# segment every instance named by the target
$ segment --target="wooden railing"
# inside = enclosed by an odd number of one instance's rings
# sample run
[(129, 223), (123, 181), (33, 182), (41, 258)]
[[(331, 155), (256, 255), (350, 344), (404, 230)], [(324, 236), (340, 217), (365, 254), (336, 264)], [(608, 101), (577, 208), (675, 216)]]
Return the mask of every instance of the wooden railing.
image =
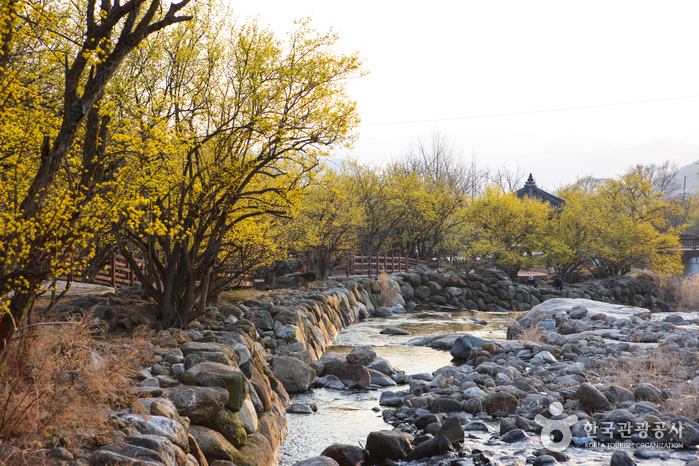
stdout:
[(699, 250), (699, 236), (689, 235), (680, 235), (680, 242), (682, 250)]
[[(122, 255), (113, 253), (108, 258), (106, 267), (102, 268), (97, 274), (94, 280), (94, 284), (101, 284), (110, 286), (116, 288), (130, 286), (140, 282), (136, 277), (135, 273), (126, 260)], [(81, 282), (84, 278), (84, 272), (79, 276), (72, 274), (62, 276), (59, 278), (64, 280), (69, 279), (76, 282)], [(143, 260), (136, 258), (138, 265), (142, 268), (144, 264)]]
[(440, 267), (440, 259), (420, 260), (407, 256), (386, 254), (382, 255), (376, 254), (377, 255), (359, 256), (350, 256), (344, 266), (339, 266), (332, 270), (329, 275), (334, 276), (344, 275), (347, 276), (377, 276), (382, 272), (389, 274), (399, 272), (406, 272), (420, 265), (430, 269), (435, 269)]

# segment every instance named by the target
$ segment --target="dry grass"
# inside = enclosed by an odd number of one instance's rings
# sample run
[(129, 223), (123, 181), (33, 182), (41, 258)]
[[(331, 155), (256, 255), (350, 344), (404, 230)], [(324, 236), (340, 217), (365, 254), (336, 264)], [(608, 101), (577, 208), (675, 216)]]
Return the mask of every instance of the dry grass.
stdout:
[(518, 339), (521, 341), (530, 341), (538, 345), (542, 345), (546, 342), (543, 336), (544, 329), (536, 325), (534, 322), (529, 328), (524, 329), (523, 333), (519, 335)]
[(0, 441), (21, 446), (48, 441), (71, 445), (77, 435), (91, 435), (107, 428), (111, 407), (129, 406), (133, 401), (130, 392), (131, 381), (127, 378), (140, 369), (150, 355), (146, 348), (149, 341), (145, 332), (137, 332), (136, 336), (126, 339), (99, 339), (92, 335), (100, 333), (94, 326), (92, 317), (86, 314), (76, 324), (46, 325), (34, 327), (22, 333), (20, 338), (13, 342), (4, 365), (0, 370)]
[(661, 390), (667, 390), (670, 396), (661, 407), (666, 411), (686, 416), (691, 419), (696, 419), (699, 414), (699, 387), (687, 382), (687, 374), (694, 374), (694, 362), (683, 360), (679, 355), (679, 351), (666, 346), (658, 348), (648, 354), (618, 360), (615, 364), (601, 368), (601, 374), (609, 380), (613, 380), (616, 385), (632, 390), (642, 383), (650, 383)]
[(680, 304), (682, 308), (690, 312), (696, 312), (699, 308), (699, 275), (693, 275), (695, 276), (683, 280), (680, 285)]
[(398, 303), (397, 296), (400, 291), (398, 287), (396, 282), (392, 281), (388, 275), (382, 271), (378, 278), (378, 281), (380, 285), (379, 300), (380, 306), (386, 307), (390, 307)]
[(242, 302), (248, 299), (254, 299), (258, 300), (265, 297), (269, 294), (267, 291), (261, 291), (254, 289), (236, 289), (222, 292), (219, 296), (219, 305), (229, 304), (234, 305)]

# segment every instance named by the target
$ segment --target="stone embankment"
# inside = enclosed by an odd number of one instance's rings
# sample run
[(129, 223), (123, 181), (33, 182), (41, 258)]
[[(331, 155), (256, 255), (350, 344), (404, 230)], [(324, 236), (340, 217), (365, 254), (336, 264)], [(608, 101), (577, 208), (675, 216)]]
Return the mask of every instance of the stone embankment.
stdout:
[[(309, 292), (270, 293), (267, 301), (248, 300), (237, 305), (208, 309), (206, 317), (194, 322), (185, 330), (174, 329), (159, 332), (152, 344), (156, 363), (143, 369), (137, 376), (138, 401), (134, 407), (113, 412), (111, 442), (90, 453), (89, 462), (93, 465), (129, 464), (178, 466), (211, 465), (266, 466), (274, 464), (281, 441), (288, 435), (285, 416), (286, 408), (298, 412), (306, 407), (290, 405), (289, 393), (308, 391), (313, 383), (340, 388), (365, 388), (371, 384), (387, 386), (401, 381), (406, 375), (392, 369), (387, 361), (377, 360), (370, 348), (361, 348), (344, 357), (332, 353), (324, 354), (326, 348), (341, 329), (374, 312), (379, 301), (379, 284), (373, 280), (359, 280), (342, 284), (323, 284)], [(74, 308), (90, 309), (108, 325), (126, 329), (132, 324), (116, 303), (112, 304), (108, 296), (83, 297), (61, 306), (61, 310), (69, 312)], [(119, 292), (122, 297), (137, 297), (139, 289), (125, 289)], [(85, 463), (85, 457), (75, 459)]]
[(641, 281), (628, 277), (622, 277), (570, 285), (566, 285), (564, 290), (556, 290), (544, 281), (536, 279), (536, 287), (513, 282), (506, 273), (494, 270), (481, 269), (471, 274), (454, 274), (420, 269), (413, 273), (400, 273), (394, 275), (400, 286), (401, 294), (405, 302), (431, 306), (452, 306), (460, 308), (492, 312), (518, 312), (527, 311), (542, 302), (556, 298), (578, 298), (617, 304), (637, 306), (660, 311), (670, 311), (666, 301), (671, 301), (674, 297), (668, 296), (650, 281)]

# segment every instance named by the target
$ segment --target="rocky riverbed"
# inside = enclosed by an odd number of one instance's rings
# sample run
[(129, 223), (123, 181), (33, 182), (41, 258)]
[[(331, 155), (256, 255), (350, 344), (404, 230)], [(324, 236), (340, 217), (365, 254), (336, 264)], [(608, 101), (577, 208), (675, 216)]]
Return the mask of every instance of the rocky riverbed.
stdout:
[[(660, 453), (640, 449), (637, 454), (683, 463), (694, 457), (691, 449), (699, 442), (699, 426), (695, 425), (696, 327), (689, 316), (650, 313), (666, 309), (668, 297), (651, 283), (625, 279), (587, 284), (557, 292), (542, 282), (536, 288), (514, 283), (502, 273), (488, 270), (464, 276), (420, 270), (413, 274), (397, 274), (386, 292), (377, 281), (368, 279), (319, 284), (308, 289), (272, 292), (262, 299), (208, 309), (207, 314), (184, 330), (173, 329), (159, 332), (152, 343), (155, 362), (136, 376), (138, 404), (112, 411), (112, 428), (86, 447), (71, 451), (53, 450), (57, 462), (67, 464), (264, 465), (272, 465), (287, 433), (286, 412), (314, 412), (314, 403), (292, 405), (288, 393), (304, 393), (315, 387), (341, 392), (382, 387), (383, 419), (395, 429), (370, 433), (363, 446), (329, 445), (322, 455), (309, 463), (356, 465), (365, 460), (390, 465), (400, 461), (436, 464), (546, 464), (566, 459), (555, 451), (541, 451), (541, 419), (576, 416), (571, 428), (571, 449), (583, 444), (661, 440), (684, 449), (668, 449)], [(412, 340), (409, 345), (427, 345), (451, 352), (457, 364), (421, 374), (406, 374), (363, 346), (345, 355), (326, 351), (340, 330), (367, 317), (404, 315), (419, 305), (480, 309), (494, 314), (530, 310), (508, 329), (509, 341), (492, 340), (488, 335), (443, 334)], [(104, 296), (79, 298), (58, 309), (68, 314), (82, 308), (92, 311), (105, 331), (130, 329), (138, 320), (124, 311), (124, 305), (140, 296), (137, 287)], [(608, 462), (610, 454), (601, 446), (577, 457)], [(663, 438), (650, 429), (644, 435), (636, 423), (664, 424)], [(642, 303), (646, 309), (604, 303)], [(391, 307), (380, 307), (389, 297), (398, 301)], [(628, 432), (620, 427), (622, 420), (634, 425)], [(387, 333), (397, 334), (405, 330), (386, 328)], [(648, 373), (647, 381), (638, 375)]]
[[(542, 464), (696, 464), (696, 446), (699, 442), (699, 425), (695, 421), (698, 410), (699, 375), (697, 369), (698, 328), (690, 314), (652, 314), (646, 309), (575, 299), (554, 299), (535, 307), (508, 329), (509, 341), (491, 341), (472, 336), (441, 335), (415, 339), (409, 344), (445, 346), (451, 344), (451, 354), (459, 365), (442, 367), (430, 374), (417, 374), (407, 377), (407, 389), (384, 392), (381, 397), (384, 418), (395, 430), (371, 433), (367, 439), (367, 454), (373, 461), (438, 464), (442, 465), (501, 464), (505, 465)], [(337, 445), (325, 452), (341, 465), (345, 460)], [(310, 463), (334, 464), (315, 457)], [(555, 428), (542, 434), (549, 424)]]

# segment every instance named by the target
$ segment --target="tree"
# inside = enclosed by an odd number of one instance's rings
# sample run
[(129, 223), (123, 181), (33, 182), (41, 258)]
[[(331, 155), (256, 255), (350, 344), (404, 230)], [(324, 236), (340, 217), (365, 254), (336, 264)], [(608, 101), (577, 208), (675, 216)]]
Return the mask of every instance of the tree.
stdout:
[(601, 278), (613, 275), (628, 273), (632, 267), (640, 267), (649, 269), (665, 275), (674, 275), (682, 271), (679, 244), (679, 227), (666, 230), (668, 202), (663, 199), (663, 193), (655, 191), (650, 174), (640, 170), (635, 170), (615, 179), (607, 180), (597, 188), (597, 203), (602, 221), (598, 223), (597, 235), (600, 240), (592, 252), (593, 265), (591, 271), (597, 277)]
[(165, 11), (160, 0), (101, 1), (87, 0), (83, 3), (55, 2), (45, 0), (30, 2), (5, 0), (0, 3), (0, 35), (3, 67), (0, 73), (0, 134), (3, 146), (0, 161), (3, 165), (0, 200), (0, 295), (15, 291), (9, 303), (0, 304), (0, 350), (27, 319), (42, 282), (76, 266), (75, 257), (91, 250), (92, 240), (118, 212), (123, 196), (118, 179), (121, 162), (105, 151), (109, 140), (110, 118), (100, 110), (106, 87), (128, 55), (152, 34), (174, 24), (190, 20), (191, 16), (178, 15), (190, 0), (173, 1)]
[(514, 279), (521, 267), (531, 265), (533, 261), (532, 253), (545, 251), (549, 234), (551, 210), (548, 204), (532, 198), (519, 199), (514, 193), (503, 194), (498, 186), (491, 186), (467, 208), (466, 215), (471, 228), (478, 230), (477, 252), (482, 258), (508, 273)]
[(333, 170), (327, 170), (319, 184), (313, 187), (302, 203), (299, 211), (290, 225), (290, 240), (295, 249), (303, 253), (312, 272), (316, 273), (316, 277), (321, 280), (326, 280), (329, 272), (358, 246), (358, 230), (364, 219), (362, 209), (357, 199), (350, 194), (348, 180), (345, 175), (339, 175)]
[[(222, 263), (231, 234), (271, 216), (288, 217), (312, 179), (314, 169), (332, 147), (348, 142), (358, 120), (354, 103), (345, 96), (343, 79), (361, 70), (357, 55), (334, 55), (332, 50), (338, 37), (334, 34), (316, 34), (305, 20), (298, 23), (286, 42), (279, 41), (272, 33), (252, 23), (235, 27), (224, 14), (203, 12), (206, 21), (181, 25), (172, 35), (162, 35), (134, 56), (131, 78), (120, 83), (119, 95), (142, 95), (136, 106), (124, 108), (139, 118), (140, 137), (149, 151), (142, 156), (142, 197), (148, 201), (133, 204), (128, 214), (121, 219), (118, 231), (124, 255), (134, 267), (137, 253), (145, 257), (149, 269), (144, 273), (137, 271), (146, 291), (156, 300), (165, 325), (184, 325), (202, 313), (206, 302), (216, 298), (211, 294), (218, 270), (228, 270)], [(161, 57), (160, 66), (145, 76), (139, 73), (139, 63), (148, 62), (151, 55)]]

